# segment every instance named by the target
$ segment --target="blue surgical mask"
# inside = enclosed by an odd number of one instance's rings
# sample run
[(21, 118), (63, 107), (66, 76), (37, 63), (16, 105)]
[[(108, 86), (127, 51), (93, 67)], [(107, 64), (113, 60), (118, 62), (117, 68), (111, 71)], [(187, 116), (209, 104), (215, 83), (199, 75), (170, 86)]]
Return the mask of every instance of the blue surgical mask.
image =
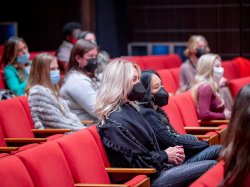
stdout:
[(58, 70), (50, 70), (50, 79), (52, 84), (55, 85), (59, 82), (60, 78), (60, 71)]
[(30, 54), (28, 53), (25, 54), (17, 57), (17, 62), (20, 64), (25, 64), (29, 62)]

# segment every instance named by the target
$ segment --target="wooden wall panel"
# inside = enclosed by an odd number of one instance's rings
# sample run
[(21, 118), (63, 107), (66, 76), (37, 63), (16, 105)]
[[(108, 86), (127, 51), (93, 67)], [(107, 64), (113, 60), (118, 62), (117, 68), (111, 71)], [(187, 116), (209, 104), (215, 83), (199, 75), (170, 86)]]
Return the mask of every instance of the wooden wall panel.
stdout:
[(130, 29), (131, 33), (130, 42), (186, 42), (191, 35), (196, 34), (202, 34), (207, 38), (212, 52), (220, 54), (223, 59), (230, 59), (236, 56), (242, 55), (246, 57), (250, 58), (250, 39), (249, 41), (250, 23), (249, 15), (250, 9), (250, 2), (247, 0), (212, 0), (208, 1), (190, 0), (189, 1), (183, 0), (156, 0), (152, 1), (148, 0), (130, 0), (128, 6), (129, 16), (129, 21), (131, 25)]

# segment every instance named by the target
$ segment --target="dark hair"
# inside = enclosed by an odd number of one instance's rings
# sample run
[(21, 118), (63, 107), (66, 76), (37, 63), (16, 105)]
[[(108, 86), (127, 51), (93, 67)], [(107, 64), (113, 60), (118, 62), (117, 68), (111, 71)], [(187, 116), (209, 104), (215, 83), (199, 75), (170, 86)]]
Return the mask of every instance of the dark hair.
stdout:
[(152, 102), (151, 89), (151, 83), (152, 75), (154, 74), (156, 75), (161, 79), (159, 75), (156, 71), (152, 70), (144, 70), (146, 71), (142, 71), (141, 76), (141, 81), (144, 87), (145, 87), (146, 93), (144, 97), (140, 102), (144, 104), (145, 106), (149, 107), (153, 107), (151, 103)]
[(65, 36), (72, 35), (73, 31), (76, 29), (81, 29), (81, 27), (80, 23), (74, 22), (70, 22), (66, 24), (63, 26), (62, 33), (63, 40), (64, 39), (67, 37)]
[(79, 68), (79, 65), (75, 58), (77, 55), (82, 56), (89, 51), (96, 48), (97, 49), (98, 49), (97, 45), (86, 40), (81, 39), (77, 41), (74, 45), (71, 51), (70, 57), (67, 69), (67, 72), (71, 70), (72, 69), (79, 70), (77, 71), (81, 71), (83, 70)]
[(225, 166), (224, 175), (224, 179), (221, 185), (224, 186), (242, 186), (246, 178), (250, 171), (249, 169), (250, 167), (250, 148), (249, 144), (250, 140), (250, 83), (240, 90), (236, 98), (235, 102), (233, 106), (231, 119), (229, 124), (227, 136), (226, 141), (226, 148), (224, 152)]

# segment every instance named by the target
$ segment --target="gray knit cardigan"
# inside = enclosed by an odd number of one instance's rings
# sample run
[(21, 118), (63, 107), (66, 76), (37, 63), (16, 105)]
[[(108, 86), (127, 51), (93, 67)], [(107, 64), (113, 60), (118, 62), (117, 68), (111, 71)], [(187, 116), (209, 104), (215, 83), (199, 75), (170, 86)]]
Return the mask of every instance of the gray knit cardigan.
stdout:
[(33, 120), (35, 124), (35, 128), (39, 129), (52, 128), (66, 128), (70, 129), (74, 131), (84, 128), (79, 119), (76, 115), (70, 112), (70, 110), (66, 104), (62, 99), (56, 97), (51, 90), (45, 87), (40, 85), (36, 85), (31, 88), (29, 92), (28, 100), (30, 107), (32, 115)]

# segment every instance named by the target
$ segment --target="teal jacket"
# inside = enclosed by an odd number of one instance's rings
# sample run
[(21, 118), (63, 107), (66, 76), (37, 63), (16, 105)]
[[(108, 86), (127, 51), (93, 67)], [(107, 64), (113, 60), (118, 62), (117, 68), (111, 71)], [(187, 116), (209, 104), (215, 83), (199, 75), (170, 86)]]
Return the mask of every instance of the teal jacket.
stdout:
[(4, 76), (5, 82), (8, 88), (14, 92), (15, 94), (20, 95), (24, 95), (24, 92), (27, 84), (28, 78), (28, 74), (24, 69), (24, 74), (26, 78), (25, 81), (21, 81), (20, 77), (19, 77), (17, 69), (12, 65), (8, 65), (4, 67)]

